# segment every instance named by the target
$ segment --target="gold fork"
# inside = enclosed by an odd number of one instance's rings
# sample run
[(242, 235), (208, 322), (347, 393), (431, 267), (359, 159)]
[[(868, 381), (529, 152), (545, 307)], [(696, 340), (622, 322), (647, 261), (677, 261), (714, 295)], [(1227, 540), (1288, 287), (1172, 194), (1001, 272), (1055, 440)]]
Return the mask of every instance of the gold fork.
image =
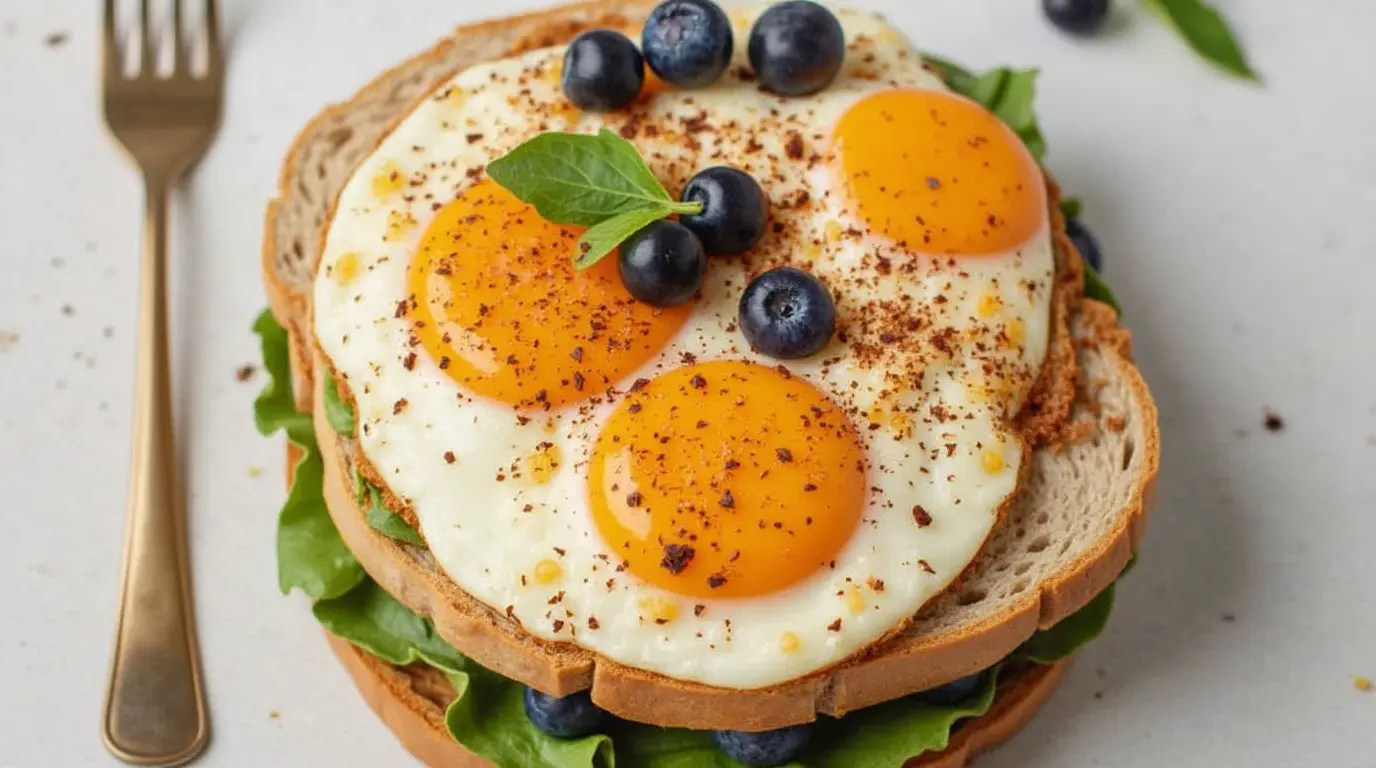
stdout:
[[(166, 302), (166, 233), (169, 188), (208, 148), (220, 121), (224, 67), (215, 0), (204, 0), (203, 21), (193, 31), (185, 21), (182, 6), (194, 0), (173, 0), (172, 28), (159, 41), (150, 22), (150, 0), (140, 1), (138, 24), (138, 71), (131, 75), (125, 71), (126, 52), (118, 39), (115, 0), (105, 0), (103, 28), (103, 106), (108, 129), (142, 172), (146, 195), (141, 274), (136, 392), (129, 499), (115, 646), (102, 719), (102, 738), (109, 752), (123, 761), (139, 765), (172, 766), (187, 762), (203, 751), (209, 732), (188, 584), (184, 507), (172, 426)], [(172, 72), (164, 77), (156, 71), (159, 43), (171, 47)], [(196, 44), (207, 51), (204, 72), (194, 71), (191, 60)]]

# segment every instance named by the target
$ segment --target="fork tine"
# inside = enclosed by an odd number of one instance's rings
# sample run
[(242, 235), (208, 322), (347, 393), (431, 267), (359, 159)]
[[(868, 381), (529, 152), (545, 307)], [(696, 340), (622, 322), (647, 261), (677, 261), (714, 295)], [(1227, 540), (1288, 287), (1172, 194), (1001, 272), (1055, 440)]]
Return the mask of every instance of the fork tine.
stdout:
[(116, 15), (116, 0), (105, 0), (102, 30), (102, 55), (105, 80), (117, 79), (123, 75), (123, 58), (117, 34)]
[(155, 40), (150, 20), (150, 6), (151, 0), (140, 0), (139, 15), (140, 53), (139, 76), (144, 77), (150, 77), (156, 74)]
[(208, 76), (217, 77), (221, 72), (223, 53), (219, 25), (217, 0), (206, 0), (205, 17), (205, 25), (207, 41), (208, 61)]
[(190, 65), (189, 56), (189, 51), (184, 41), (183, 0), (173, 0), (173, 16), (169, 35), (172, 49), (172, 76), (180, 76), (187, 73)]

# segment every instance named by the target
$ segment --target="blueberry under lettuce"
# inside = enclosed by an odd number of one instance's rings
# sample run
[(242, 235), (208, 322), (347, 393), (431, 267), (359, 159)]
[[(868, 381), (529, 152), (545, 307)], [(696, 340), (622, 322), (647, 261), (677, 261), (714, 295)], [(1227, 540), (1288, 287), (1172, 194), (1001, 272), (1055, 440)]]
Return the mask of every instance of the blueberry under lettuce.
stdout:
[[(901, 766), (914, 755), (945, 749), (960, 721), (987, 713), (1004, 676), (1030, 664), (1052, 664), (1065, 658), (1103, 631), (1113, 604), (1113, 586), (1055, 626), (1036, 633), (1007, 658), (987, 670), (925, 692), (850, 713), (843, 718), (821, 717), (817, 722), (759, 734), (668, 729), (615, 719), (595, 708), (585, 694), (558, 699), (534, 692), (467, 659), (436, 634), (432, 624), (413, 613), (369, 579), (332, 524), (322, 495), (323, 465), (310, 416), (296, 412), (289, 386), (287, 334), (266, 310), (256, 321), (269, 382), (254, 405), (257, 427), (265, 435), (281, 430), (302, 452), (277, 526), (279, 586), (284, 593), (298, 588), (314, 601), (313, 614), (328, 631), (394, 666), (422, 662), (444, 674), (456, 693), (444, 716), (448, 731), (465, 748), (496, 764), (556, 768), (613, 768), (617, 763), (638, 768), (735, 768), (757, 764), (815, 768), (851, 766)], [(997, 69), (978, 74), (932, 59), (954, 90), (982, 103), (1016, 130), (1034, 155), (1042, 158), (1046, 150), (1032, 108), (1036, 70)], [(400, 541), (425, 546), (416, 531), (382, 505), (380, 490), (356, 474), (354, 492), (372, 527)], [(328, 423), (339, 433), (351, 436), (356, 426), (353, 412), (327, 380), (324, 402)], [(1091, 265), (1086, 265), (1086, 295), (1118, 307), (1111, 293)], [(1073, 222), (1079, 211), (1078, 200), (1066, 200), (1065, 213)]]

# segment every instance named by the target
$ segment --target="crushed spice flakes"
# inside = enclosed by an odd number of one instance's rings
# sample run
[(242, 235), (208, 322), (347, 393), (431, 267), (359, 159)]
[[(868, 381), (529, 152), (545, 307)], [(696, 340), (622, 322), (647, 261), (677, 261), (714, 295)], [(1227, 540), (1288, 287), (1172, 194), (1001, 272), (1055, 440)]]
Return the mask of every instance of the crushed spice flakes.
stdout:
[(924, 507), (920, 505), (914, 505), (912, 512), (913, 518), (916, 524), (920, 528), (924, 528), (932, 524), (933, 519)]
[(243, 383), (251, 380), (256, 372), (256, 367), (251, 364), (246, 364), (236, 369), (235, 376), (236, 381)]
[(682, 573), (690, 564), (696, 553), (695, 549), (691, 546), (680, 544), (666, 544), (663, 549), (663, 556), (659, 565), (670, 573), (676, 575)]
[(1265, 408), (1263, 412), (1263, 425), (1266, 430), (1273, 433), (1282, 431), (1285, 426), (1283, 418), (1276, 412), (1269, 408)]

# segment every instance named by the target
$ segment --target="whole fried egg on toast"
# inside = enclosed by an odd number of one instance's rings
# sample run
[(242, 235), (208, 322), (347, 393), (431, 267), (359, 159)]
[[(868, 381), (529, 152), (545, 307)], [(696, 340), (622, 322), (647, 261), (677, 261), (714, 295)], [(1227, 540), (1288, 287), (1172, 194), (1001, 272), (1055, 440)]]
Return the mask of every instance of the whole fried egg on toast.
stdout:
[[(1017, 488), (1028, 447), (1012, 423), (1041, 373), (1049, 341), (1054, 265), (1045, 187), (1040, 169), (1016, 135), (985, 109), (949, 92), (904, 38), (875, 15), (837, 10), (848, 44), (845, 69), (827, 89), (798, 99), (762, 91), (741, 63), (710, 87), (687, 91), (649, 84), (631, 111), (599, 114), (574, 110), (560, 91), (561, 46), (468, 68), (417, 106), (360, 166), (336, 203), (312, 297), (313, 329), (320, 349), (354, 400), (362, 458), (415, 515), (435, 561), (457, 586), (539, 638), (571, 643), (628, 666), (725, 688), (761, 688), (828, 668), (900, 629), (973, 560)], [(595, 133), (606, 128), (631, 142), (671, 194), (702, 168), (729, 164), (752, 174), (770, 198), (769, 229), (744, 256), (712, 257), (701, 294), (683, 306), (661, 309), (632, 299), (618, 278), (613, 257), (576, 271), (569, 257), (582, 230), (550, 223), (483, 173), (487, 164), (544, 131)], [(805, 270), (824, 282), (837, 303), (837, 332), (821, 353), (785, 363), (752, 351), (738, 328), (738, 305), (751, 277), (782, 264)], [(733, 15), (739, 39), (762, 7)]]

